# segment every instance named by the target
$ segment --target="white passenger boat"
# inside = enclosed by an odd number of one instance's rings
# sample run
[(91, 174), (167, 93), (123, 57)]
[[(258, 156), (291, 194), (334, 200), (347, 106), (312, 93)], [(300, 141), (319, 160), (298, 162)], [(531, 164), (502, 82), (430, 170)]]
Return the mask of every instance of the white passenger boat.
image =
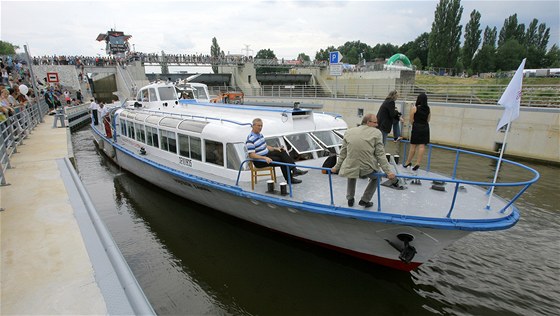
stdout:
[[(200, 84), (182, 87), (192, 92), (194, 98), (180, 99), (181, 89), (171, 84), (151, 84), (141, 89), (135, 101), (111, 111), (112, 136), (108, 138), (102, 125), (92, 126), (95, 139), (99, 146), (116, 164), (151, 183), (180, 196), (250, 222), (363, 259), (409, 272), (428, 260), (447, 246), (474, 231), (487, 231), (507, 229), (515, 225), (520, 215), (513, 203), (539, 176), (535, 170), (507, 160), (501, 163), (528, 170), (531, 176), (525, 180), (494, 185), (518, 187), (518, 194), (507, 200), (495, 196), (489, 206), (488, 190), (492, 183), (461, 180), (456, 177), (460, 155), (476, 154), (463, 150), (453, 149), (456, 158), (452, 174), (448, 176), (424, 170), (412, 174), (401, 166), (395, 166), (399, 177), (408, 181), (400, 189), (379, 185), (373, 200), (374, 207), (365, 209), (361, 206), (348, 207), (346, 199), (346, 179), (330, 173), (330, 169), (321, 167), (327, 157), (339, 151), (347, 124), (337, 115), (296, 108), (279, 108), (209, 103), (199, 100), (209, 100), (207, 87)], [(282, 194), (279, 184), (281, 175), (271, 191), (266, 179), (259, 178), (253, 188), (251, 173), (244, 144), (251, 129), (251, 121), (258, 116), (264, 124), (263, 132), (269, 145), (287, 147), (295, 157), (298, 168), (309, 171), (300, 184), (288, 185), (286, 194)], [(359, 179), (356, 193), (362, 193), (368, 181)], [(441, 146), (431, 145), (428, 160), (432, 154), (432, 148), (448, 149)], [(381, 173), (379, 183), (384, 183)], [(491, 160), (495, 157), (483, 155)]]

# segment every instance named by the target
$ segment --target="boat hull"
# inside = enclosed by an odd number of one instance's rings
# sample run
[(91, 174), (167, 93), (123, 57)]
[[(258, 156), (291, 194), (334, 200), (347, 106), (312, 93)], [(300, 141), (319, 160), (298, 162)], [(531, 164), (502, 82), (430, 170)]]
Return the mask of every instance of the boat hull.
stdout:
[[(144, 157), (131, 152), (119, 146), (115, 146), (111, 141), (94, 132), (95, 140), (106, 155), (124, 169), (163, 189), (182, 197), (260, 226), (301, 239), (315, 243), (321, 246), (365, 260), (400, 270), (411, 271), (457, 240), (467, 235), (471, 231), (438, 229), (387, 223), (386, 221), (364, 220), (344, 216), (319, 210), (317, 205), (283, 200), (233, 187), (212, 182), (168, 168), (155, 165)], [(404, 243), (396, 236), (406, 234), (414, 238), (410, 244), (417, 252), (412, 261), (407, 264), (399, 259), (400, 251), (396, 249)]]

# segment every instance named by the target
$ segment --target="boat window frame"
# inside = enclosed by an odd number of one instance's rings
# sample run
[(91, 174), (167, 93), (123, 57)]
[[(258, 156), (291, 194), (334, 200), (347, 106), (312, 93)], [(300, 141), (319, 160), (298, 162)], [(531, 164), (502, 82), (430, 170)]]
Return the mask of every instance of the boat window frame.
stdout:
[[(301, 133), (286, 135), (283, 136), (284, 141), (286, 141), (292, 148), (292, 149), (296, 151), (296, 153), (300, 155), (309, 153), (311, 154), (315, 152), (320, 152), (326, 150), (307, 132), (303, 133)], [(316, 149), (310, 148), (310, 150), (305, 150), (305, 148), (302, 148), (294, 145), (292, 141), (288, 138), (298, 136), (301, 135), (305, 135), (305, 138), (310, 140), (316, 145)], [(297, 145), (301, 145), (301, 142), (300, 144)]]
[(146, 144), (153, 147), (158, 148), (160, 148), (159, 143), (159, 137), (158, 128), (153, 126), (146, 125), (145, 127), (146, 133)]
[[(204, 162), (212, 164), (223, 167), (225, 159), (224, 158), (224, 147), (223, 142), (221, 142), (214, 140), (208, 139), (204, 139)], [(216, 151), (216, 153), (208, 151), (213, 149), (210, 148), (213, 147)], [(220, 161), (221, 159), (221, 164), (219, 163)], [(215, 160), (214, 158), (210, 157), (215, 157)], [(213, 146), (208, 146), (211, 145)]]
[[(338, 134), (333, 131), (335, 130), (324, 130), (322, 131), (316, 131), (310, 132), (311, 136), (314, 137), (317, 142), (319, 142), (319, 144), (325, 148), (329, 149), (330, 148), (340, 148), (342, 145), (343, 138)], [(316, 133), (329, 133), (335, 137), (340, 140), (340, 143), (332, 145), (328, 145), (320, 138), (316, 135), (314, 134)]]
[[(159, 129), (159, 133), (160, 149), (172, 153), (177, 154), (177, 137), (176, 132), (163, 129)], [(170, 140), (174, 140), (174, 145), (175, 151), (173, 151), (172, 152), (170, 144), (173, 142), (168, 141)], [(173, 136), (174, 137), (169, 137), (169, 136)]]

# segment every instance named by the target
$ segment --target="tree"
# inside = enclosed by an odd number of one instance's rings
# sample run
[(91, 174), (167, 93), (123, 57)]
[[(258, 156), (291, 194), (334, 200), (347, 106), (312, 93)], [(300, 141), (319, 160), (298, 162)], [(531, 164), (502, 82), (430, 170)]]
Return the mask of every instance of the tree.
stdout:
[(465, 27), (465, 33), (464, 37), (465, 39), (462, 53), (463, 66), (469, 70), (472, 60), (472, 59), (480, 44), (481, 40), (481, 36), (480, 21), (481, 15), (477, 10), (473, 10), (470, 15), (470, 20)]
[[(255, 56), (255, 59), (263, 59), (276, 60), (276, 56), (274, 52), (270, 49), (260, 49)], [(260, 67), (255, 70), (257, 74), (269, 73), (284, 72), (288, 72), (286, 71), (278, 71), (281, 69), (270, 67)], [(286, 70), (288, 69), (283, 69)]]
[(297, 60), (299, 60), (303, 62), (309, 62), (311, 60), (309, 56), (304, 53), (299, 53), (297, 57)]
[[(416, 67), (416, 69), (422, 69), (422, 66), (427, 64), (428, 49), (429, 37), (429, 33), (424, 32), (413, 41), (406, 43), (399, 47), (398, 51), (406, 55), (411, 61), (417, 59), (420, 61), (418, 63), (413, 61), (413, 63)], [(419, 68), (418, 65), (422, 65)]]
[(498, 42), (498, 46), (502, 45), (509, 40), (513, 39), (517, 40), (519, 44), (524, 44), (525, 27), (524, 24), (518, 24), (517, 14), (513, 14), (505, 20), (499, 35)]
[(316, 52), (315, 59), (313, 60), (318, 61), (329, 61), (329, 53), (337, 50), (334, 46), (330, 46), (325, 49), (320, 49), (320, 50)]
[[(221, 51), (220, 47), (218, 44), (216, 37), (213, 37), (212, 40), (212, 44), (210, 50), (210, 54), (213, 60), (218, 61), (219, 56), (220, 58)], [(216, 66), (212, 66), (213, 73), (216, 74), (218, 73), (218, 67)]]
[(524, 56), (524, 47), (515, 39), (510, 39), (498, 47), (496, 54), (496, 66), (498, 70), (507, 71), (513, 70), (517, 69)]
[(482, 46), (489, 45), (495, 48), (496, 47), (497, 33), (497, 28), (495, 27), (491, 29), (487, 26), (485, 29), (484, 33), (484, 37), (483, 41)]
[(16, 50), (19, 49), (19, 46), (11, 44), (11, 43), (3, 41), (0, 41), (0, 55), (14, 55), (16, 54)]
[(557, 44), (554, 44), (545, 56), (544, 61), (545, 67), (550, 68), (560, 68), (560, 50)]
[(462, 15), (463, 8), (460, 4), (460, 0), (440, 0), (439, 4), (437, 5), (429, 39), (428, 65), (438, 67), (453, 68), (460, 53), (460, 40), (462, 27), (459, 23)]
[(547, 67), (547, 62), (545, 57), (547, 53), (546, 48), (547, 47), (550, 34), (550, 28), (547, 28), (545, 23), (541, 23), (539, 26), (538, 19), (533, 19), (529, 25), (525, 33), (524, 37), (525, 43), (524, 45), (527, 50), (526, 53), (527, 61), (526, 68), (540, 68)]
[(385, 43), (387, 44), (378, 44), (372, 49), (373, 51), (373, 56), (374, 60), (376, 58), (385, 59), (389, 58), (395, 54), (399, 52), (399, 48), (396, 46), (390, 43)]
[(359, 41), (348, 41), (338, 48), (343, 57), (345, 63), (353, 64), (357, 64), (363, 59), (367, 60), (373, 58), (371, 47), (368, 45)]
[(495, 47), (491, 45), (483, 45), (474, 57), (471, 64), (471, 68), (474, 73), (482, 73), (491, 72), (495, 71), (496, 67), (496, 62), (495, 64), (496, 56)]
[(258, 51), (255, 57), (255, 59), (276, 59), (276, 56), (274, 52), (270, 49), (262, 49)]

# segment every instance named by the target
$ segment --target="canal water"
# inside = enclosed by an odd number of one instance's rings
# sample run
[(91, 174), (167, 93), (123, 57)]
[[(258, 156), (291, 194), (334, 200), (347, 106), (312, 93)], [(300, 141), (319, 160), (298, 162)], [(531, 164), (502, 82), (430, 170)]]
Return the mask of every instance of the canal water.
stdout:
[[(470, 315), (560, 315), (560, 208), (559, 203), (560, 167), (528, 163), (541, 173), (541, 179), (518, 200), (521, 218), (517, 225), (506, 231), (473, 233), (449, 247), (413, 272), (405, 273), (374, 265), (271, 232), (170, 194), (120, 169), (97, 151), (88, 128), (72, 133), (72, 141), (78, 172), (96, 207), (156, 312), (160, 315)], [(461, 177), (492, 181), (493, 166), (486, 160), (466, 156), (460, 160), (472, 167)], [(431, 168), (448, 172), (455, 156), (434, 161)], [(513, 194), (502, 189), (501, 195)]]

